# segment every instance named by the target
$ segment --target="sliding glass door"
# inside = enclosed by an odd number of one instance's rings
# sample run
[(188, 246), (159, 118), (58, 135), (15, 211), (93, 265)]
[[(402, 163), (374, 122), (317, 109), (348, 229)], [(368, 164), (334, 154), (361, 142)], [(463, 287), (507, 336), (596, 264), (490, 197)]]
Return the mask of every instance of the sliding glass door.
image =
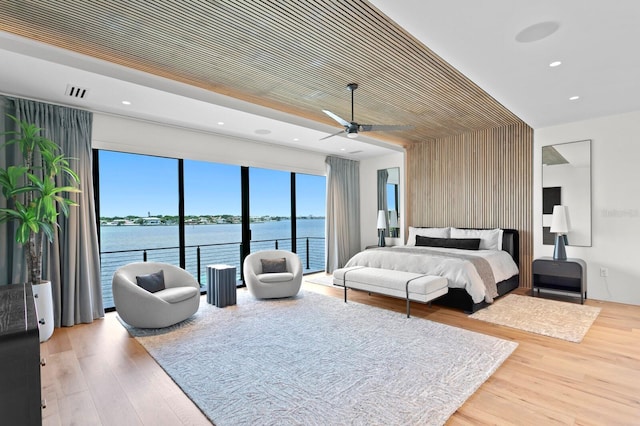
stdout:
[(157, 261), (179, 265), (178, 200), (178, 160), (151, 156), (107, 151), (99, 151), (99, 203), (101, 271), (104, 307), (113, 306), (111, 287), (111, 278), (115, 270), (121, 266), (136, 261)]
[(291, 215), (291, 173), (280, 171), (256, 168), (249, 168), (249, 208), (251, 236), (250, 252), (261, 250), (278, 248), (288, 250), (292, 250)]
[(326, 181), (325, 176), (302, 174), (295, 174), (296, 226), (296, 251), (303, 262), (305, 272), (325, 270), (325, 227)]
[(210, 264), (228, 264), (236, 267), (237, 277), (240, 277), (241, 254), (240, 247), (242, 239), (241, 194), (240, 166), (207, 162), (184, 160), (184, 206), (185, 268), (195, 276), (204, 287), (206, 280), (206, 266)]

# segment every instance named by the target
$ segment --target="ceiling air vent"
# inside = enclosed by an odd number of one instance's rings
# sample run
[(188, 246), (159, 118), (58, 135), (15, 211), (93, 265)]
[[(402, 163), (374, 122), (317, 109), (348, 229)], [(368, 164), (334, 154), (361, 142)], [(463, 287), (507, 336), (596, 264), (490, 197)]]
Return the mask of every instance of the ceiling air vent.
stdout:
[(89, 90), (90, 89), (79, 87), (74, 85), (68, 84), (65, 93), (66, 96), (77, 99), (84, 99), (88, 96)]

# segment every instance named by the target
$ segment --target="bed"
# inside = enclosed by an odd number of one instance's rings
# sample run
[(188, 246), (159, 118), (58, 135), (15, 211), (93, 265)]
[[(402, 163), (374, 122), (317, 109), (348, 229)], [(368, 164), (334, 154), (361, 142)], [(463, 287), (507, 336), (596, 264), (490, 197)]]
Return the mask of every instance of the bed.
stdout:
[(345, 267), (361, 266), (442, 276), (448, 279), (449, 292), (432, 302), (436, 304), (456, 308), (471, 313), (489, 305), (496, 298), (518, 287), (519, 283), (519, 242), (518, 231), (513, 229), (425, 228), (410, 227), (406, 246), (400, 246), (370, 249), (357, 254), (349, 260)]

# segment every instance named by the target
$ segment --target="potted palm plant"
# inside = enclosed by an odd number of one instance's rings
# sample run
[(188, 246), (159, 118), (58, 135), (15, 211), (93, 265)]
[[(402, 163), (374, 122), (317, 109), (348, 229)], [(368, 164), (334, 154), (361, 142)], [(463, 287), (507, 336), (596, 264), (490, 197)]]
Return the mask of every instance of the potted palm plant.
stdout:
[[(56, 143), (41, 135), (42, 129), (26, 121), (18, 119), (12, 115), (8, 115), (17, 125), (16, 130), (3, 133), (10, 138), (3, 146), (16, 144), (23, 157), (23, 163), (0, 169), (0, 185), (3, 195), (7, 200), (7, 206), (0, 209), (0, 224), (12, 221), (17, 223), (15, 241), (24, 247), (27, 270), (28, 283), (32, 284), (40, 325), (40, 341), (46, 341), (53, 332), (53, 308), (51, 296), (51, 283), (42, 279), (43, 241), (53, 242), (58, 214), (68, 215), (70, 206), (78, 205), (66, 197), (68, 193), (80, 192), (77, 186), (79, 180), (77, 174), (70, 168), (69, 159), (62, 154), (60, 148)], [(58, 186), (55, 179), (60, 175), (65, 185)]]

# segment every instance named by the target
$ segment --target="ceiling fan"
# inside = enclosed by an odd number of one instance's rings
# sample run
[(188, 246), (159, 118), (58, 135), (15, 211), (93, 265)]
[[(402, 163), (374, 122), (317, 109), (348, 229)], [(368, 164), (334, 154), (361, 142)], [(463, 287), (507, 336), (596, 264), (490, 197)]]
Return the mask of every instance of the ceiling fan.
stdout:
[(345, 129), (320, 139), (323, 140), (338, 135), (343, 132), (345, 132), (349, 138), (356, 138), (359, 132), (376, 131), (383, 131), (406, 130), (413, 128), (411, 125), (388, 125), (360, 124), (354, 121), (354, 91), (358, 88), (358, 84), (354, 83), (351, 83), (346, 86), (351, 92), (351, 122), (348, 121), (327, 110), (322, 111), (344, 127)]

